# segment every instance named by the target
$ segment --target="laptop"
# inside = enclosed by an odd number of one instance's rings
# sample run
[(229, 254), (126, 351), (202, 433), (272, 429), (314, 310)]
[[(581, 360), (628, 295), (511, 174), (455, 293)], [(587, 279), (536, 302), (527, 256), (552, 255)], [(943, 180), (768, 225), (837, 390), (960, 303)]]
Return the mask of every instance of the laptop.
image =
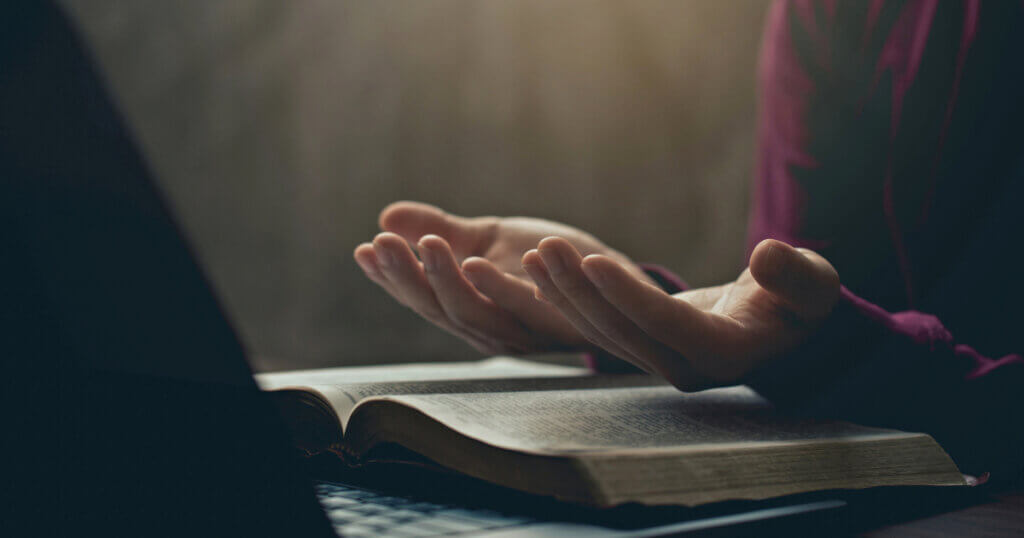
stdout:
[(0, 306), (3, 335), (6, 472), (0, 535), (204, 536), (437, 536), (657, 536), (695, 532), (765, 532), (781, 521), (789, 531), (834, 520), (848, 501), (835, 497), (805, 496), (761, 502), (726, 503), (698, 509), (630, 507), (601, 511), (540, 499), (427, 469), (402, 468), (349, 472), (324, 462), (298, 459), (276, 411), (255, 385), (243, 347), (185, 241), (74, 31), (57, 7), (44, 1), (4, 6), (0, 52), (0, 270)]

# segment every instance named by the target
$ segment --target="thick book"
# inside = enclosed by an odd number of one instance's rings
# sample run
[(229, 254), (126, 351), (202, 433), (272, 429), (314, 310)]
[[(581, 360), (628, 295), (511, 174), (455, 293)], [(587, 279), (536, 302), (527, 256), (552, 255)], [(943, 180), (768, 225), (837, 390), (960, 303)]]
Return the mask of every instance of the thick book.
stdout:
[(780, 415), (750, 388), (738, 386), (685, 394), (649, 375), (601, 375), (582, 369), (507, 358), (494, 358), (477, 362), (341, 368), (258, 374), (257, 383), (273, 397), (290, 427), (297, 447), (307, 454), (332, 453), (348, 465), (407, 460), (412, 464), (436, 466), (520, 491), (598, 507), (609, 507), (629, 503), (691, 506), (733, 499), (760, 499), (810, 491), (895, 486), (962, 486), (966, 482), (951, 459), (930, 435)]

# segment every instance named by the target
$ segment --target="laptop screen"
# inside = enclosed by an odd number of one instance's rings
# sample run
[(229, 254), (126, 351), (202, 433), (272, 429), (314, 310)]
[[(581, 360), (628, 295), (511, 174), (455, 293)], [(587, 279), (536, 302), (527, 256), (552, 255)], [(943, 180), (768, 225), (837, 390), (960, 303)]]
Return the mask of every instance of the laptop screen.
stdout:
[(60, 9), (48, 2), (14, 2), (0, 8), (0, 220), (3, 273), (0, 286), (4, 328), (5, 398), (12, 415), (10, 437), (18, 455), (18, 473), (10, 489), (25, 506), (20, 515), (43, 529), (105, 530), (108, 535), (192, 533), (333, 534), (290, 452), (288, 439), (271, 406), (256, 389), (241, 346), (173, 221), (143, 161), (74, 30)]

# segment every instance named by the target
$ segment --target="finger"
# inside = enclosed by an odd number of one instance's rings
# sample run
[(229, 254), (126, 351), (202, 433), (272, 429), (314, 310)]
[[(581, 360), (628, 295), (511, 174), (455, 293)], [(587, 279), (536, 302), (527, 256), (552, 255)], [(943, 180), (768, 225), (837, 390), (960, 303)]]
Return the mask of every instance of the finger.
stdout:
[(795, 248), (783, 242), (772, 239), (766, 239), (757, 245), (751, 255), (750, 264), (751, 275), (760, 286), (771, 293), (785, 306), (805, 320), (816, 320), (828, 313), (838, 298), (840, 285), (838, 274), (829, 262), (813, 251)]
[(581, 270), (582, 257), (569, 242), (561, 238), (554, 237), (541, 240), (538, 249), (551, 277), (558, 289), (589, 322), (606, 337), (635, 357), (644, 361), (656, 372), (678, 386), (683, 385), (689, 386), (697, 377), (688, 364), (677, 352), (643, 331), (617, 308), (606, 300)]
[(535, 340), (519, 321), (482, 294), (465, 278), (447, 242), (437, 235), (426, 235), (419, 241), (418, 247), (424, 266), (427, 279), (434, 291), (435, 296), (448, 317), (456, 326), (482, 334), (507, 346), (511, 352), (523, 352), (537, 347)]
[(422, 266), (403, 239), (387, 232), (377, 235), (374, 241), (374, 251), (378, 258), (378, 263), (396, 299), (429, 321), (466, 341), (473, 347), (482, 353), (490, 355), (499, 354), (505, 351), (504, 346), (483, 335), (457, 325), (449, 319), (437, 300), (427, 280)]
[(428, 320), (450, 331), (458, 334), (463, 332), (449, 320), (438, 302), (419, 262), (405, 241), (395, 234), (384, 232), (375, 237), (373, 247), (382, 273), (392, 287), (401, 302)]
[(369, 279), (381, 287), (394, 298), (404, 305), (403, 299), (384, 275), (381, 269), (372, 243), (362, 243), (356, 247), (353, 255), (356, 262), (364, 272)]
[(556, 308), (544, 299), (538, 301), (536, 286), (518, 277), (503, 272), (487, 259), (472, 257), (465, 260), (462, 264), (463, 273), (477, 290), (528, 327), (537, 332), (551, 336), (555, 341), (570, 343), (583, 340), (581, 336)]
[(485, 252), (493, 240), (499, 220), (494, 217), (465, 218), (448, 213), (435, 206), (418, 202), (400, 201), (389, 205), (380, 213), (379, 222), (381, 229), (397, 234), (413, 244), (425, 235), (432, 234), (445, 238), (459, 259)]
[[(720, 316), (713, 316), (701, 311), (685, 301), (676, 299), (655, 286), (636, 278), (617, 262), (603, 255), (589, 255), (581, 262), (581, 269), (603, 297), (652, 338), (667, 345), (688, 359), (690, 363), (685, 367), (702, 376), (711, 377), (718, 380), (729, 379), (738, 363), (719, 359), (733, 356), (732, 350), (737, 336), (735, 322)], [(680, 376), (692, 375), (684, 372)]]
[(578, 312), (569, 300), (562, 295), (550, 277), (538, 252), (534, 249), (525, 253), (522, 259), (522, 266), (537, 286), (538, 292), (544, 294), (544, 299), (561, 313), (576, 329), (586, 340), (610, 353), (630, 362), (651, 373), (650, 368), (645, 362), (629, 353), (606, 337), (599, 331), (583, 316)]

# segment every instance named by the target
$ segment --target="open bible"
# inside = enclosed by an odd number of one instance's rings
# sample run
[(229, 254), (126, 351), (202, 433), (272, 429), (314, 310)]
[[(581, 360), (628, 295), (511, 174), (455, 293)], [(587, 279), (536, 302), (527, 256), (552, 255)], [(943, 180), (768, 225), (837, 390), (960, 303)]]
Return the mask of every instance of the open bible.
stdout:
[(257, 374), (260, 388), (270, 391), (291, 429), (296, 445), (307, 454), (330, 452), (350, 464), (403, 459), (433, 465), (521, 491), (599, 507), (630, 503), (691, 506), (730, 499), (758, 499), (810, 491), (900, 485), (964, 486), (964, 479), (951, 459), (930, 435), (782, 416), (752, 390), (739, 386), (685, 394), (649, 375), (595, 375), (582, 368), (549, 365), (508, 358), (494, 358), (478, 362), (343, 368)]

